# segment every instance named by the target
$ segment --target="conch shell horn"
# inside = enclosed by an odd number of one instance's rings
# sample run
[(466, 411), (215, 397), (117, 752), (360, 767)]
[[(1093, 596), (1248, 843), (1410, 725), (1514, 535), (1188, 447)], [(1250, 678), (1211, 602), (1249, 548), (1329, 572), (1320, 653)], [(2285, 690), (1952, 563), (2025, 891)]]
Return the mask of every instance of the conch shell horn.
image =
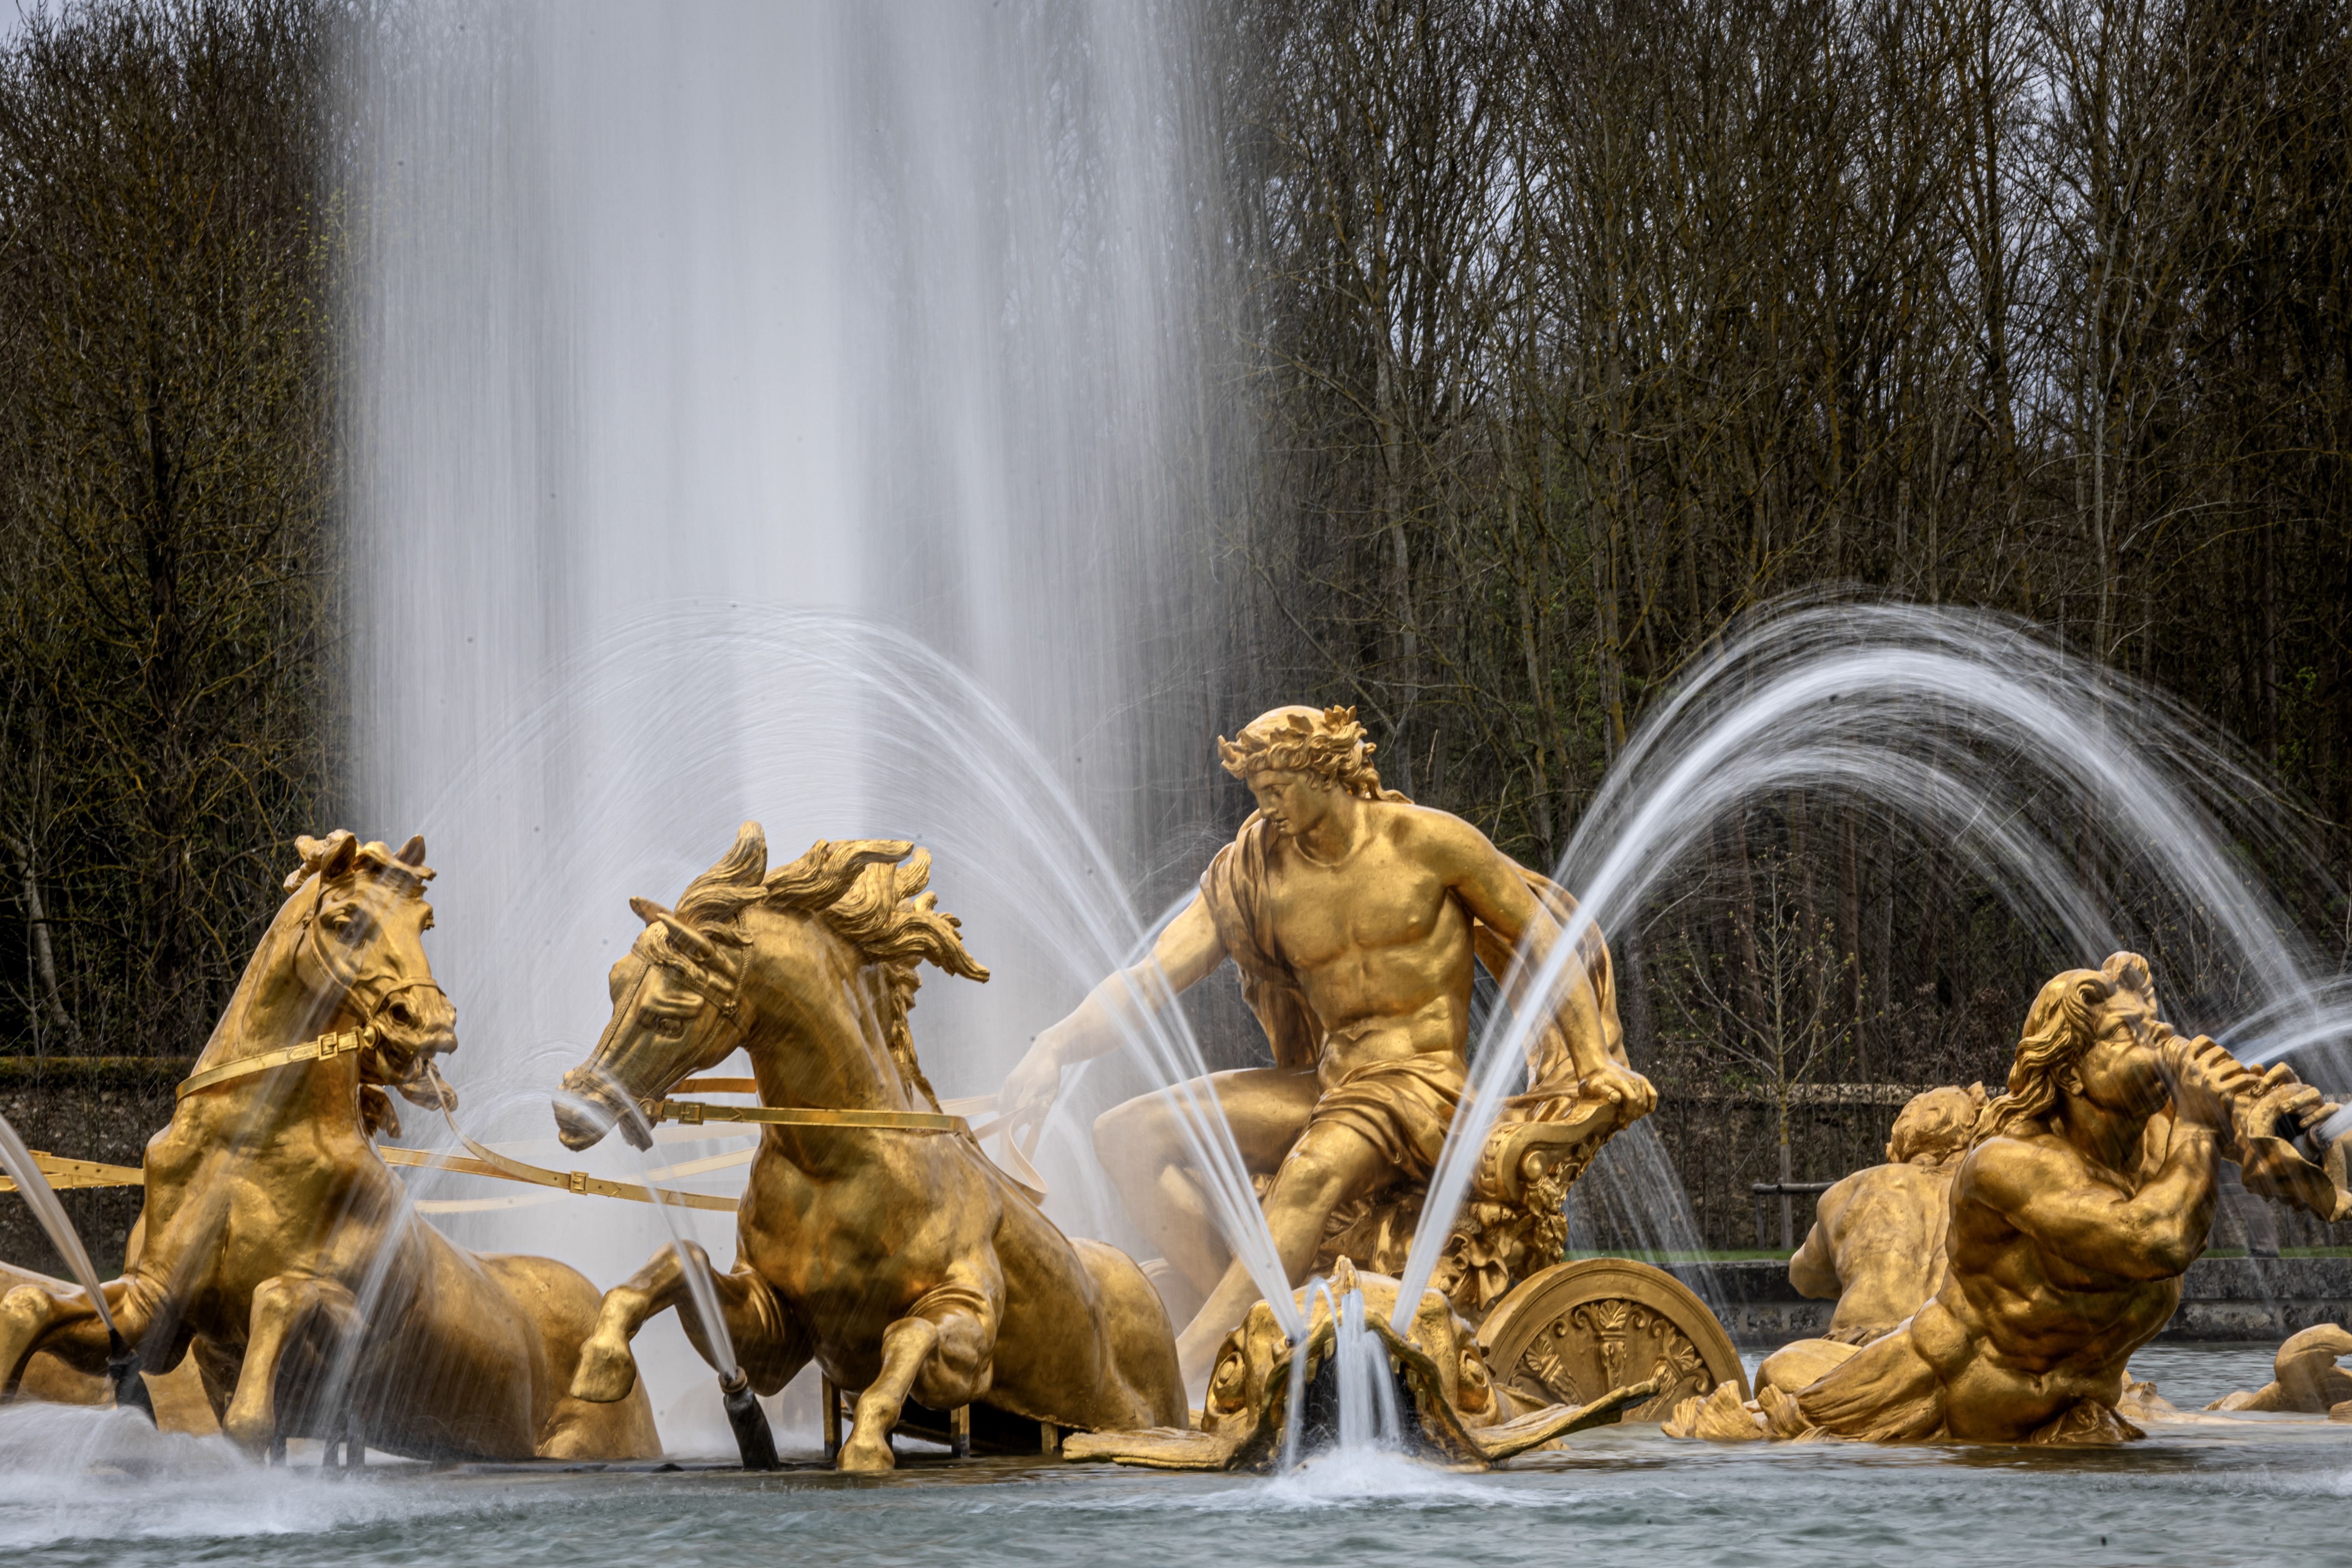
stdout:
[(678, 919), (674, 913), (646, 899), (633, 897), (630, 901), (632, 910), (648, 925), (658, 923), (664, 928), (670, 943), (706, 968), (720, 968), (721, 961), (715, 946), (709, 940)]

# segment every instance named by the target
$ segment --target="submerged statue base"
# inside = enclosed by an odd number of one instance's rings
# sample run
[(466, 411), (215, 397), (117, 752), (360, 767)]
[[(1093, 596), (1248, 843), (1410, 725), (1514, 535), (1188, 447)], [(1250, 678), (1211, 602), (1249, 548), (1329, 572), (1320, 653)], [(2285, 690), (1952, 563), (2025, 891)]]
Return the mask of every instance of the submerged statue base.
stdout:
[(2352, 1333), (2337, 1323), (2319, 1323), (2285, 1339), (2274, 1357), (2273, 1381), (2258, 1390), (2238, 1390), (2205, 1406), (2208, 1410), (2326, 1415), (2336, 1421), (2352, 1422), (2352, 1375), (2337, 1364), (2339, 1358), (2352, 1353)]

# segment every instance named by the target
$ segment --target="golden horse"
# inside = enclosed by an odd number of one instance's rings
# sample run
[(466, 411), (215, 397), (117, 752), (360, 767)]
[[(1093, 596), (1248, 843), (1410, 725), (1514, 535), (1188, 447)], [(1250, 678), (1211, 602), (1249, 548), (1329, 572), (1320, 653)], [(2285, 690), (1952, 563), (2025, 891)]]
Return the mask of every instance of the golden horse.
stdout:
[[(567, 1074), (556, 1117), (566, 1146), (584, 1149), (617, 1122), (633, 1144), (648, 1142), (645, 1119), (688, 1073), (714, 1066), (740, 1047), (751, 1056), (762, 1104), (794, 1117), (765, 1123), (740, 1212), (737, 1267), (710, 1276), (742, 1376), (761, 1394), (776, 1392), (814, 1358), (837, 1386), (863, 1391), (838, 1464), (845, 1470), (891, 1468), (890, 1436), (908, 1395), (940, 1412), (981, 1403), (1024, 1419), (1095, 1432), (1182, 1425), (1186, 1414), (1171, 1331), (1158, 1296), (1131, 1258), (1104, 1244), (1066, 1237), (940, 1109), (915, 1058), (906, 1022), (920, 960), (967, 979), (987, 978), (925, 888), (929, 858), (901, 840), (824, 843), (771, 875), (758, 824), (744, 825), (730, 853), (687, 888), (675, 912), (633, 900), (646, 927), (612, 972), (613, 1015), (590, 1060)], [(652, 1315), (690, 1300), (677, 1249), (667, 1247), (633, 1279), (607, 1293), (572, 1390), (585, 1400), (620, 1399), (636, 1384), (629, 1340)], [(697, 1315), (681, 1312), (705, 1358), (717, 1362)]]
[[(110, 1310), (150, 1373), (169, 1373), (192, 1353), (223, 1430), (255, 1450), (293, 1436), (350, 1440), (409, 1457), (628, 1458), (656, 1454), (659, 1446), (646, 1399), (592, 1405), (568, 1395), (579, 1345), (595, 1321), (598, 1293), (576, 1270), (543, 1258), (470, 1254), (420, 1220), (371, 1140), (398, 1125), (384, 1087), (438, 1109), (446, 1093), (431, 1061), (456, 1046), (453, 1009), (433, 979), (420, 940), (432, 922), (421, 837), (395, 852), (341, 832), (297, 841), (303, 864), (181, 1095), (172, 1121), (146, 1148), (143, 1239), (122, 1277), (104, 1287)], [(108, 1336), (85, 1294), (23, 1284), (0, 1298), (0, 1387), (18, 1377), (37, 1351), (86, 1374), (106, 1367)]]

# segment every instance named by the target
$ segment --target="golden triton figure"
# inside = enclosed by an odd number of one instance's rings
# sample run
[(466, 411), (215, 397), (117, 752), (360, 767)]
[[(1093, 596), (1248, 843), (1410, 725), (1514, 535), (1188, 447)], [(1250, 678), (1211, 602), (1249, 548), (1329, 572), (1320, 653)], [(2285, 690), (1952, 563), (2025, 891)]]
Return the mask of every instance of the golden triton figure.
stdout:
[(1851, 1173), (1821, 1195), (1815, 1222), (1789, 1267), (1790, 1282), (1803, 1295), (1836, 1300), (1828, 1339), (1852, 1345), (1867, 1344), (1913, 1315), (1939, 1285), (1944, 1271), (1951, 1184), (1987, 1097), (1980, 1084), (1969, 1089), (1937, 1088), (1914, 1097), (1897, 1116), (1886, 1147), (1887, 1163)]
[[(1061, 1069), (1111, 1049), (1140, 1023), (1136, 1008), (1161, 1006), (1231, 958), (1274, 1049), (1274, 1066), (1214, 1074), (1201, 1087), (1216, 1098), (1254, 1175), (1267, 1182), (1263, 1209), (1291, 1285), (1302, 1284), (1328, 1238), (1375, 1200), (1405, 1189), (1416, 1209), (1465, 1092), (1474, 962), (1511, 978), (1515, 952), (1530, 973), (1542, 963), (1574, 905), (1562, 890), (1502, 855), (1474, 825), (1382, 788), (1353, 710), (1280, 707), (1219, 745), (1226, 771), (1248, 784), (1258, 808), (1204, 873), (1196, 897), (1163, 931), (1148, 960), (1105, 980), (1071, 1014), (1039, 1036), (996, 1100), (1024, 1127), (1041, 1121), (1059, 1089)], [(1195, 1311), (1178, 1342), (1189, 1384), (1202, 1384), (1220, 1344), (1258, 1299), (1258, 1289), (1215, 1230), (1169, 1099), (1155, 1092), (1111, 1110), (1095, 1126), (1096, 1145), (1128, 1208), (1190, 1291), (1162, 1284)], [(1591, 1145), (1653, 1108), (1655, 1092), (1624, 1057), (1605, 946), (1594, 932), (1544, 1008), (1551, 1025), (1534, 1056), (1532, 1082), (1506, 1117), (1540, 1121), (1570, 1106), (1610, 1112)], [(1516, 1171), (1501, 1178), (1507, 1196), (1520, 1196)]]
[(2345, 1218), (2352, 1201), (2293, 1146), (2294, 1138), (2337, 1110), (2282, 1065), (2258, 1075), (2207, 1037), (2185, 1038), (2161, 1021), (2147, 961), (2117, 952), (2099, 969), (2067, 971), (2046, 984), (2029, 1013), (2004, 1094), (1988, 1104), (1952, 1183), (1947, 1272), (1933, 1298), (1894, 1331), (1858, 1350), (1827, 1341), (1798, 1342), (1759, 1369), (1758, 1399), (1745, 1403), (1728, 1389), (1681, 1403), (1667, 1433), (1733, 1441), (1819, 1432), (1880, 1441), (1943, 1437), (1991, 1442), (2107, 1444), (2142, 1436), (2124, 1412), (2127, 1359), (2173, 1316), (2186, 1269), (2206, 1248), (2223, 1157), (2240, 1163), (2250, 1190), (2292, 1198), (2330, 1219)]

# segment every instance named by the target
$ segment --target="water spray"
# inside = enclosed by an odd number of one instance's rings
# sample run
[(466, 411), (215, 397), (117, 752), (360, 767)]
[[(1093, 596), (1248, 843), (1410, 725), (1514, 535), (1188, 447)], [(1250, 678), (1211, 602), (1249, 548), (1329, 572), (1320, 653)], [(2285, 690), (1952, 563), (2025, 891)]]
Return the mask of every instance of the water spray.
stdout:
[(117, 1407), (135, 1410), (144, 1415), (152, 1426), (156, 1421), (152, 1398), (141, 1374), (138, 1348), (126, 1341), (114, 1321), (95, 1268), (79, 1237), (32, 1153), (5, 1117), (0, 1117), (0, 1167), (5, 1167), (53, 1244), (89, 1299), (109, 1336), (108, 1374)]
[[(653, 1205), (671, 1234), (671, 1247), (680, 1268), (682, 1279), (718, 1363), (719, 1384), (727, 1419), (737, 1443), (740, 1463), (747, 1471), (772, 1471), (781, 1468), (772, 1427), (736, 1358), (704, 1249), (684, 1233), (671, 1211), (673, 1205), (640, 1154), (637, 1163), (646, 1189), (656, 1195)], [(643, 1138), (645, 1150), (654, 1146), (653, 1129), (638, 1106), (617, 1084), (608, 1083), (613, 1099)]]
[(1319, 1292), (1327, 1310), (1337, 1312), (1328, 1280), (1319, 1275), (1312, 1278), (1302, 1293), (1306, 1302), (1301, 1327), (1290, 1332), (1292, 1357), (1289, 1365), (1286, 1426), (1280, 1469), (1286, 1474), (1297, 1468), (1301, 1459), (1304, 1405), (1307, 1377), (1307, 1332), (1305, 1324), (1311, 1324), (1314, 1299)]

